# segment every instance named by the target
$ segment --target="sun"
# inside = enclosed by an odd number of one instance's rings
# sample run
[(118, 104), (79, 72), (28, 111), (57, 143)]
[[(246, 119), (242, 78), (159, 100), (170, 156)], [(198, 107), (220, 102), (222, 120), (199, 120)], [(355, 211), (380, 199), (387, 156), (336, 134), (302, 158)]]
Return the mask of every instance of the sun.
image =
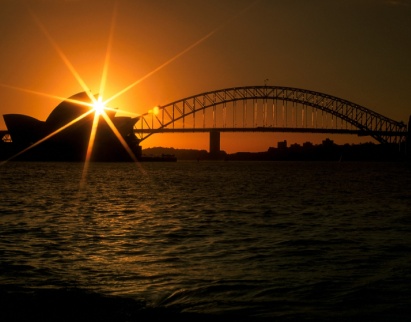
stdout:
[(101, 96), (99, 96), (97, 100), (92, 104), (93, 109), (97, 115), (101, 115), (104, 111), (106, 108), (106, 107), (103, 101)]

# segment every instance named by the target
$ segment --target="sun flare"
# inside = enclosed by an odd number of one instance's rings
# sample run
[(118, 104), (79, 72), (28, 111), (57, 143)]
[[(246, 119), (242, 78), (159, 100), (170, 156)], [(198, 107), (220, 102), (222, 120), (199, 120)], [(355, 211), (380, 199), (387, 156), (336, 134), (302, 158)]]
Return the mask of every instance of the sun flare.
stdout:
[[(144, 80), (173, 62), (209, 38), (225, 25), (219, 26), (162, 64), (120, 91), (108, 98), (104, 94), (107, 81), (109, 63), (114, 35), (114, 30), (117, 14), (117, 3), (113, 10), (109, 36), (100, 84), (99, 93), (98, 97), (94, 96), (92, 92), (65, 53), (40, 19), (32, 10), (29, 10), (34, 21), (45, 36), (65, 65), (88, 96), (88, 100), (84, 100), (62, 99), (71, 103), (88, 107), (87, 112), (30, 146), (16, 155), (11, 157), (11, 159), (38, 145), (59, 133), (94, 112), (94, 117), (89, 139), (80, 187), (84, 185), (89, 164), (92, 159), (95, 142), (98, 132), (98, 128), (102, 119), (106, 123), (132, 160), (138, 163), (138, 159), (118, 129), (112, 119), (113, 115), (119, 110), (105, 106), (116, 98), (133, 88)], [(57, 96), (37, 92), (6, 85), (7, 87), (54, 98), (63, 99)], [(145, 114), (152, 114), (153, 119), (159, 114), (161, 107), (155, 106)], [(126, 114), (136, 114), (128, 112)], [(137, 120), (135, 116), (132, 120)], [(5, 86), (1, 83), (0, 86)]]
[(101, 96), (99, 96), (97, 100), (93, 104), (93, 109), (97, 115), (101, 115), (104, 111), (106, 108), (106, 107), (103, 101)]

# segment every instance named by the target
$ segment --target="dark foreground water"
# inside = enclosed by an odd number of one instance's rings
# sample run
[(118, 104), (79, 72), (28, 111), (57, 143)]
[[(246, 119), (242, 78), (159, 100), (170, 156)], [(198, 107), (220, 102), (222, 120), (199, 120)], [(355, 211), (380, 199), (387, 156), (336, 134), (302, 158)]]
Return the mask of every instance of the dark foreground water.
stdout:
[(411, 165), (400, 163), (344, 163), (212, 162), (143, 163), (138, 166), (131, 163), (91, 164), (87, 174), (87, 181), (82, 183), (83, 163), (28, 163), (12, 162), (0, 166), (0, 321), (24, 320), (61, 321), (95, 320), (100, 321), (221, 321), (241, 320), (258, 321), (405, 321), (411, 319)]

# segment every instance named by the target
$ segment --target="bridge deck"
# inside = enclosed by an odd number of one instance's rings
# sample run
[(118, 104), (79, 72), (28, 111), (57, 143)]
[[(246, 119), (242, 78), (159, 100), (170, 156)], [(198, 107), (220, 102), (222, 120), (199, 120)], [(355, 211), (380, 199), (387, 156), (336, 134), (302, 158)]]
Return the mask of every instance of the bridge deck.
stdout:
[(333, 129), (305, 128), (283, 127), (267, 127), (245, 128), (229, 128), (167, 128), (151, 129), (147, 128), (141, 129), (134, 129), (135, 133), (147, 134), (162, 133), (197, 133), (214, 132), (212, 131), (221, 132), (284, 132), (288, 133), (292, 132), (305, 133), (312, 133), (335, 134), (352, 134), (360, 136), (376, 135), (399, 136), (403, 136), (406, 134), (402, 131), (393, 131), (389, 132), (383, 131), (366, 131), (355, 129)]

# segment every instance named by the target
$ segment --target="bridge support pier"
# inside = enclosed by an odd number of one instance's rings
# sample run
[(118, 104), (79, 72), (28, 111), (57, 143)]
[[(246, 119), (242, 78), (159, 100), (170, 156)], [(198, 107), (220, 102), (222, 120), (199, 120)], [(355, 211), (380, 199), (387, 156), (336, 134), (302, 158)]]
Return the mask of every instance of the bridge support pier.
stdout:
[(411, 161), (411, 116), (410, 114), (408, 125), (408, 130), (405, 143), (405, 150), (406, 156), (408, 161)]
[(220, 154), (220, 132), (215, 130), (208, 132), (210, 133), (209, 140), (209, 153), (211, 158), (218, 158)]

